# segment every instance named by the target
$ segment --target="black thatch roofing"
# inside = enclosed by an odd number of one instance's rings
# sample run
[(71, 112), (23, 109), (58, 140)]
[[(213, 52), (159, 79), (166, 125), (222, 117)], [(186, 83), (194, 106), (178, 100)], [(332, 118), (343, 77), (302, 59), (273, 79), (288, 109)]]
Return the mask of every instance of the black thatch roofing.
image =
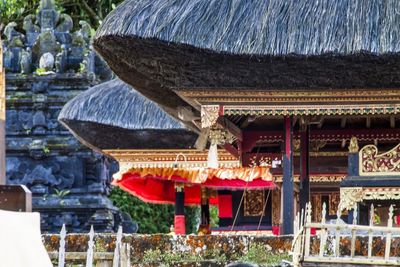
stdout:
[(292, 89), (297, 88), (379, 88), (386, 87), (395, 88), (400, 86), (400, 1), (346, 0), (256, 0), (252, 1), (234, 0), (230, 1), (210, 0), (127, 0), (109, 14), (97, 32), (94, 42), (94, 46), (120, 78), (134, 86), (146, 96), (168, 107), (172, 108), (186, 104), (170, 89), (205, 87), (232, 88)]
[(204, 49), (233, 54), (266, 55), (286, 55), (290, 54), (307, 55), (320, 55), (326, 53), (352, 54), (361, 51), (367, 51), (378, 54), (396, 52), (400, 52), (400, 2), (396, 0), (389, 1), (373, 0), (290, 0), (286, 1), (278, 0), (258, 0), (252, 1), (234, 0), (230, 1), (208, 0), (128, 0), (119, 6), (104, 22), (97, 32), (97, 38), (108, 35), (125, 36), (135, 36), (143, 38), (155, 38), (159, 40), (180, 44), (185, 44)]
[(117, 79), (93, 87), (77, 96), (65, 105), (59, 115), (59, 120), (85, 144), (96, 149), (112, 149), (121, 148), (126, 149), (163, 148), (187, 148), (192, 147), (195, 142), (197, 135), (189, 131), (178, 121), (169, 115), (156, 104), (143, 96), (121, 81)]

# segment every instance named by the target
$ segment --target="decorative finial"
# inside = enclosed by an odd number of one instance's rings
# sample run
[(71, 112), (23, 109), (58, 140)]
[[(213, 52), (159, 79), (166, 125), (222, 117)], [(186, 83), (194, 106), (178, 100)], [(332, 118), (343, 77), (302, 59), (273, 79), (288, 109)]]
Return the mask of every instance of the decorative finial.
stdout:
[(349, 147), (349, 152), (352, 153), (358, 153), (359, 149), (358, 141), (356, 137), (354, 135), (352, 138), (351, 136)]

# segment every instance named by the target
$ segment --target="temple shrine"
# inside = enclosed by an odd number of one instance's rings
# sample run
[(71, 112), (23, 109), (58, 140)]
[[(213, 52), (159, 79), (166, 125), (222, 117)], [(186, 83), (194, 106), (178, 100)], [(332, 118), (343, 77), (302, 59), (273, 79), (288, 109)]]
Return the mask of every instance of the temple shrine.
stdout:
[[(179, 1), (127, 0), (110, 13), (96, 33), (93, 46), (120, 79), (132, 88), (117, 80), (88, 91), (74, 99), (63, 110), (59, 119), (89, 146), (112, 156), (120, 162), (120, 171), (114, 178), (114, 183), (146, 201), (176, 204), (176, 225), (182, 221), (185, 204), (197, 204), (202, 206), (202, 225), (207, 225), (207, 205), (214, 204), (219, 206), (219, 230), (267, 230), (280, 229), (281, 234), (293, 234), (294, 214), (311, 201), (315, 221), (320, 216), (323, 202), (327, 205), (327, 219), (336, 218), (337, 209), (343, 210), (341, 219), (350, 221), (356, 208), (362, 223), (371, 211), (369, 204), (374, 203), (378, 212), (399, 201), (400, 89), (400, 52), (398, 13), (400, 3), (358, 1)], [(396, 206), (395, 215), (400, 212)]]

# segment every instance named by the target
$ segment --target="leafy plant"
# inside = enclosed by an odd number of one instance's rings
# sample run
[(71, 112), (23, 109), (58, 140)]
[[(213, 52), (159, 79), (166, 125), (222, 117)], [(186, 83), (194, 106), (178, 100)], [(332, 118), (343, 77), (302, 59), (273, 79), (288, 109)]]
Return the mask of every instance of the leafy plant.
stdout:
[[(87, 20), (93, 27), (97, 27), (110, 11), (111, 12), (122, 0), (55, 0), (56, 10), (61, 13), (69, 14), (73, 19), (75, 28), (79, 28), (79, 20)], [(14, 21), (18, 24), (18, 27), (22, 28), (22, 24), (24, 17), (31, 14), (35, 14), (39, 6), (40, 0), (0, 0), (0, 24), (7, 25), (9, 22)]]
[(43, 148), (43, 152), (46, 154), (49, 154), (50, 152), (50, 148), (46, 146), (46, 147)]
[(248, 252), (242, 256), (238, 258), (239, 261), (244, 262), (251, 262), (257, 264), (271, 266), (269, 265), (274, 265), (278, 264), (283, 260), (289, 260), (292, 258), (286, 253), (282, 253), (278, 254), (269, 252), (266, 246), (262, 244), (258, 243), (251, 243), (249, 247)]
[[(130, 214), (133, 220), (137, 222), (139, 226), (139, 233), (144, 233), (148, 234), (153, 233), (169, 233), (171, 225), (173, 225), (174, 215), (174, 206), (165, 204), (150, 204), (142, 201), (117, 187), (114, 187), (109, 197), (113, 202), (113, 204), (121, 210)], [(197, 231), (200, 207), (185, 207), (186, 221), (186, 227), (187, 233), (193, 233)]]
[(41, 76), (46, 75), (47, 71), (43, 68), (37, 68), (35, 72), (36, 72), (37, 75)]
[(53, 193), (53, 196), (61, 198), (63, 198), (69, 194), (70, 192), (70, 190), (62, 190), (54, 189), (55, 193), (54, 195)]

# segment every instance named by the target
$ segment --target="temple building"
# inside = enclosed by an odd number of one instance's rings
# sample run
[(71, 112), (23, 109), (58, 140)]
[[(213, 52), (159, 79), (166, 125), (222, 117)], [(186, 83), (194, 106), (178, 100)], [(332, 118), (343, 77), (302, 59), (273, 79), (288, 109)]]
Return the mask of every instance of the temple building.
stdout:
[[(220, 230), (268, 230), (278, 227), (284, 235), (293, 233), (294, 212), (302, 210), (309, 201), (313, 204), (313, 217), (317, 220), (324, 202), (328, 208), (327, 219), (336, 218), (336, 209), (343, 209), (342, 219), (346, 220), (352, 217), (356, 208), (360, 215), (370, 213), (370, 201), (387, 208), (387, 202), (398, 201), (399, 157), (400, 121), (400, 61), (399, 18), (400, 2), (344, 1), (180, 1), (126, 0), (107, 16), (94, 37), (93, 46), (119, 78), (128, 84), (155, 106), (147, 110), (133, 98), (121, 97), (116, 101), (106, 102), (121, 94), (121, 88), (116, 81), (103, 88), (106, 92), (96, 110), (111, 114), (72, 114), (74, 108), (65, 111), (66, 116), (60, 118), (74, 133), (91, 146), (117, 158), (124, 165), (113, 182), (130, 191), (122, 181), (152, 179), (164, 186), (173, 181), (175, 188), (175, 202), (180, 216), (182, 204), (217, 204), (220, 209)], [(198, 166), (179, 166), (179, 154), (191, 153), (184, 149), (205, 151)], [(92, 90), (82, 97), (78, 104), (89, 103), (97, 92)], [(189, 203), (196, 186), (207, 192)], [(164, 114), (159, 120), (147, 117), (157, 107)], [(192, 177), (195, 169), (201, 174), (213, 174), (201, 180)], [(163, 120), (165, 113), (173, 118), (175, 127)], [(219, 176), (209, 169), (224, 172), (231, 169), (231, 175)], [(154, 164), (149, 167), (168, 172), (145, 172), (147, 164)], [(373, 193), (379, 187), (387, 188), (391, 193)], [(162, 139), (152, 128), (169, 133)], [(105, 137), (92, 138), (90, 130)], [(164, 156), (156, 157), (157, 153), (169, 153), (169, 157)], [(352, 200), (352, 192), (361, 192)], [(372, 156), (373, 160), (366, 163), (365, 158)], [(237, 165), (225, 165), (230, 162), (237, 161)], [(260, 171), (256, 176), (251, 170)]]

